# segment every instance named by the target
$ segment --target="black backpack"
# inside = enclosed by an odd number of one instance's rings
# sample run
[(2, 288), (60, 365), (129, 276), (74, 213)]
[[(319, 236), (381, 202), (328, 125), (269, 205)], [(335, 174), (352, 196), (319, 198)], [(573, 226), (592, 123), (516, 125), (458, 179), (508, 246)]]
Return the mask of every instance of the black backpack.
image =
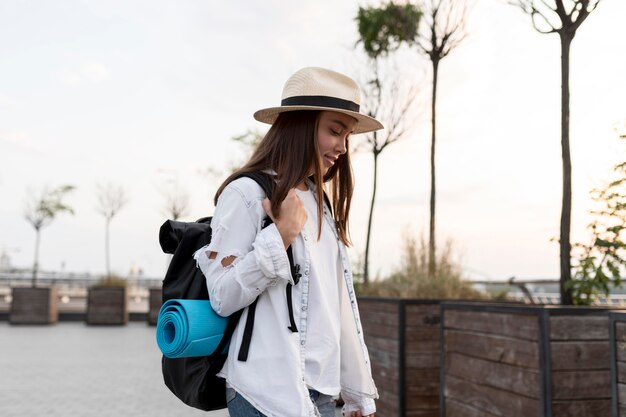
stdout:
[[(243, 310), (239, 310), (231, 315), (223, 337), (214, 353), (209, 356), (202, 357), (172, 358), (162, 357), (162, 371), (165, 384), (179, 399), (189, 406), (208, 411), (226, 408), (226, 391), (225, 380), (216, 376), (225, 363), (227, 356), (224, 352), (238, 323)], [(194, 222), (183, 222), (168, 220), (160, 227), (159, 238), (162, 251), (173, 255), (164, 279), (162, 293), (163, 303), (170, 299), (194, 299), (209, 300), (205, 278), (192, 256), (196, 250), (210, 243), (211, 239), (210, 216)], [(239, 351), (238, 360), (246, 361), (252, 335), (257, 298), (249, 307), (242, 343)], [(239, 176), (252, 178), (262, 187), (267, 197), (271, 198), (274, 181), (267, 173), (246, 173)], [(291, 324), (289, 328), (292, 332), (297, 332), (291, 301), (291, 284), (287, 284), (287, 298)], [(294, 266), (291, 246), (288, 251), (293, 280), (296, 285), (300, 277), (298, 264)], [(273, 221), (267, 216), (262, 227), (268, 226)]]

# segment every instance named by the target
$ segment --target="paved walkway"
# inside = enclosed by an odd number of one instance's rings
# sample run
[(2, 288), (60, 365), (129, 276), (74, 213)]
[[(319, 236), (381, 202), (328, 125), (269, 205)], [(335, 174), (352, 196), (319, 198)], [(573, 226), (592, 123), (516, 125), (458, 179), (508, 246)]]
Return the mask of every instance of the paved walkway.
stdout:
[(94, 327), (79, 323), (62, 322), (51, 326), (12, 326), (5, 322), (0, 322), (0, 417), (30, 417), (47, 416), (79, 417), (102, 416), (122, 417), (129, 416), (172, 417), (181, 416), (228, 417), (226, 410), (208, 413), (188, 407), (171, 394), (162, 381), (160, 366), (160, 354), (154, 336), (155, 328), (142, 323), (133, 323), (120, 327)]
[(132, 323), (123, 327), (93, 327), (80, 323), (60, 323), (50, 326), (11, 326), (5, 322), (0, 322), (0, 416), (28, 417), (33, 416), (116, 416), (148, 416), (159, 417), (187, 416), (228, 417), (228, 412), (206, 413), (186, 406), (170, 393), (163, 383), (160, 368), (160, 354), (154, 338), (155, 328), (142, 323)]

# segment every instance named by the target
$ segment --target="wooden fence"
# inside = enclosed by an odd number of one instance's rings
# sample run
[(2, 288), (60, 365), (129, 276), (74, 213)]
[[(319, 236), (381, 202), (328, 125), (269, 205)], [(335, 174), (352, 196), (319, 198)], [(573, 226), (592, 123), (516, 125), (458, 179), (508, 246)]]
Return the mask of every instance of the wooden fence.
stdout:
[(441, 304), (442, 326), (441, 417), (509, 417), (514, 416), (533, 417), (601, 417), (610, 415), (611, 399), (608, 310), (596, 308), (577, 308), (553, 306), (528, 307), (449, 302)]
[(359, 297), (359, 306), (366, 342), (370, 355), (373, 376), (377, 386), (380, 397), (377, 401), (377, 415), (385, 417), (439, 417), (439, 372), (440, 334), (439, 301), (389, 299), (369, 297)]
[(610, 358), (611, 358), (611, 380), (612, 402), (612, 417), (626, 417), (626, 313), (622, 312), (612, 312), (609, 316)]

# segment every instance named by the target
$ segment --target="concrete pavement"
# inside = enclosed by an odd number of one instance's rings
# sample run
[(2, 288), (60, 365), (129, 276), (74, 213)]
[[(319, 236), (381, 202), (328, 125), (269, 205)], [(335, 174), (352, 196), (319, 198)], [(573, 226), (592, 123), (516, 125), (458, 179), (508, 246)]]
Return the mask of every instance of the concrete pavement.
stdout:
[(180, 416), (229, 417), (226, 410), (207, 413), (184, 405), (169, 391), (162, 381), (160, 362), (161, 355), (155, 340), (155, 328), (144, 323), (132, 322), (122, 327), (96, 327), (74, 322), (63, 322), (49, 326), (13, 326), (0, 321), (0, 417), (36, 417), (40, 416), (79, 417), (115, 417), (130, 416), (173, 417)]

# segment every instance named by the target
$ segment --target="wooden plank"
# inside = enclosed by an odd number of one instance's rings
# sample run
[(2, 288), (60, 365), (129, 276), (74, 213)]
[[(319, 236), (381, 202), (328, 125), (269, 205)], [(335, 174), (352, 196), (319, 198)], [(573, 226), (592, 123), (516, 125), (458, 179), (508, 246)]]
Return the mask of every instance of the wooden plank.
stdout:
[(428, 368), (435, 368), (439, 366), (440, 359), (439, 358), (439, 353), (419, 353), (415, 354), (405, 354), (405, 368), (415, 368), (419, 369)]
[(619, 321), (615, 321), (615, 329), (616, 339), (619, 340), (626, 341), (626, 319), (624, 319)]
[(539, 365), (539, 348), (537, 342), (510, 338), (494, 335), (472, 333), (464, 331), (452, 330), (445, 330), (445, 348), (447, 352), (457, 352), (472, 356), (503, 363), (528, 367), (534, 369), (538, 369)]
[(407, 326), (414, 326), (430, 328), (439, 328), (440, 320), (440, 309), (438, 304), (433, 305), (407, 305), (405, 312), (405, 319)]
[[(539, 409), (539, 401), (536, 399), (524, 397), (523, 396), (467, 381), (448, 375), (450, 376), (446, 376), (444, 393), (446, 402), (450, 399), (456, 400), (457, 402), (499, 417), (529, 417), (536, 416)], [(446, 413), (446, 415), (452, 417), (452, 415)]]
[(386, 312), (393, 312), (397, 314), (399, 307), (399, 300), (393, 300), (389, 302), (380, 301), (374, 300), (365, 300), (358, 298), (359, 311), (361, 312), (361, 315), (368, 314), (375, 311)]
[(626, 362), (626, 322), (616, 322), (615, 331), (616, 329), (615, 338), (615, 343), (617, 358), (620, 361)]
[(405, 331), (405, 341), (408, 343), (418, 343), (426, 341), (434, 341), (439, 342), (440, 336), (440, 329), (435, 329), (415, 328), (407, 327)]
[(454, 329), (499, 335), (528, 340), (537, 340), (539, 336), (539, 327), (537, 315), (531, 314), (498, 313), (490, 312), (482, 312), (455, 310), (450, 309), (445, 311), (444, 318), (444, 328), (449, 329)]
[(422, 341), (414, 341), (405, 343), (405, 351), (407, 354), (428, 353), (434, 353), (438, 355), (440, 350), (440, 344), (439, 340), (424, 340)]
[(622, 383), (618, 383), (618, 403), (622, 406), (626, 407), (626, 384)]
[(626, 362), (618, 362), (616, 363), (617, 367), (617, 381), (620, 382), (626, 383)]
[(380, 324), (385, 325), (398, 326), (398, 316), (397, 312), (384, 312), (372, 311), (367, 313), (367, 323)]
[(419, 396), (407, 396), (405, 402), (406, 410), (438, 410), (439, 406), (439, 395), (431, 396)]
[(603, 399), (599, 400), (567, 401), (557, 401), (552, 403), (552, 417), (607, 417), (611, 415), (611, 403), (610, 399)]
[(398, 366), (398, 362), (397, 357), (390, 356), (386, 356), (384, 352), (376, 351), (370, 351), (370, 358), (372, 366), (376, 366), (382, 369), (390, 370), (391, 369), (396, 369)]
[(381, 371), (381, 375), (393, 374), (397, 374), (398, 364), (398, 360), (396, 356), (387, 355), (383, 352), (372, 351), (374, 352), (370, 352), (370, 358), (373, 368), (374, 366)]
[(419, 409), (415, 410), (405, 410), (405, 416), (408, 417), (440, 417), (439, 414), (439, 410), (424, 410)]
[(366, 344), (369, 350), (378, 349), (389, 352), (399, 352), (399, 343), (397, 339), (391, 339), (382, 337), (368, 336), (366, 334)]
[(380, 393), (379, 391), (380, 398), (376, 400), (377, 415), (386, 415), (397, 416), (399, 408), (398, 396), (394, 394), (386, 393)]
[(540, 374), (537, 370), (504, 364), (471, 357), (455, 353), (448, 353), (446, 356), (446, 376), (451, 375), (468, 382), (476, 384), (481, 384), (496, 389), (506, 391), (526, 397), (538, 399), (540, 395), (539, 385), (540, 381)]
[(494, 414), (492, 414), (480, 409), (474, 408), (468, 405), (450, 398), (446, 398), (445, 405), (445, 417), (499, 417)]
[(438, 396), (439, 394), (440, 378), (439, 369), (423, 369), (419, 370), (407, 370), (405, 374), (405, 393), (408, 398), (414, 395), (419, 396)]
[(381, 392), (379, 388), (379, 394), (380, 398), (376, 400), (377, 415), (386, 416), (398, 416), (399, 410), (399, 398), (397, 394), (390, 393), (385, 391)]
[(398, 383), (399, 374), (397, 368), (391, 369), (382, 368), (372, 364), (372, 376), (379, 390), (379, 391), (392, 392), (397, 394), (399, 392)]
[(382, 337), (392, 339), (397, 339), (398, 335), (398, 330), (397, 326), (393, 326), (389, 325), (368, 323), (367, 321), (362, 321), (363, 323), (364, 337)]
[(550, 316), (550, 336), (552, 341), (557, 340), (565, 340), (569, 341), (578, 340), (608, 340), (609, 336), (608, 321), (608, 315), (599, 316), (595, 315), (591, 316), (584, 316), (577, 315), (573, 316)]
[(610, 370), (593, 370), (589, 371), (558, 371), (552, 373), (552, 396), (553, 400), (575, 400), (583, 398), (588, 399), (602, 399), (611, 397), (611, 389)]
[(551, 351), (552, 367), (553, 371), (557, 370), (606, 369), (610, 369), (610, 358), (609, 345), (608, 341), (579, 341), (560, 341), (551, 343)]

